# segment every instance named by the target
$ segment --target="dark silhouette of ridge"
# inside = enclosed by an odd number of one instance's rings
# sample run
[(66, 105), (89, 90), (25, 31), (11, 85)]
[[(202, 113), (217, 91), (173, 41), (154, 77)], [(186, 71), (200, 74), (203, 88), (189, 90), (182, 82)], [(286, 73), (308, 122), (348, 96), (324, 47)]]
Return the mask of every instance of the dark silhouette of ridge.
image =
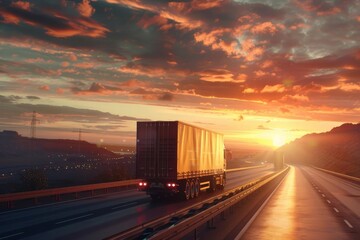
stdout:
[(357, 177), (360, 177), (360, 123), (354, 124), (346, 123), (342, 125), (334, 128), (330, 132), (308, 134), (280, 148), (285, 151), (286, 161), (294, 163), (299, 163), (312, 165), (333, 171)]
[(116, 157), (116, 154), (103, 148), (99, 148), (96, 144), (92, 144), (84, 141), (61, 139), (44, 139), (38, 138), (34, 139), (20, 136), (17, 132), (5, 130), (0, 133), (0, 158), (2, 159), (0, 162), (4, 165), (15, 165), (21, 162), (35, 163), (41, 159), (48, 157), (46, 156), (57, 154), (70, 156), (74, 158), (79, 157), (90, 157), (92, 158), (96, 156), (107, 157)]

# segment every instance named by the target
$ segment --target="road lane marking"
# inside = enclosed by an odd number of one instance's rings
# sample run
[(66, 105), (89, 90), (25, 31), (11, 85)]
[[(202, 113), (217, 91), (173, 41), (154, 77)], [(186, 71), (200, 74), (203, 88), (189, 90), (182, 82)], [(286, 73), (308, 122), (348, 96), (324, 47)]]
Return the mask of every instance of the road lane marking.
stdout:
[(24, 232), (19, 232), (21, 233), (18, 233), (6, 236), (2, 237), (0, 237), (0, 239), (4, 239), (9, 238), (14, 236), (18, 236), (19, 235), (24, 234)]
[(339, 210), (338, 209), (334, 207), (334, 209), (333, 207), (334, 211), (337, 211), (335, 212), (339, 213)]
[(323, 193), (322, 196), (322, 197), (326, 197)]
[(133, 203), (126, 204), (111, 208), (113, 210), (125, 207), (130, 206), (136, 204), (137, 204), (137, 202), (133, 202)]
[(326, 201), (330, 204), (331, 204), (331, 201), (329, 200)]
[(84, 218), (88, 216), (94, 215), (92, 214), (88, 214), (86, 215), (85, 215), (74, 218), (62, 221), (56, 223), (54, 224), (59, 224), (68, 222), (79, 219)]
[(345, 218), (344, 221), (347, 225), (349, 228), (353, 228), (353, 227)]

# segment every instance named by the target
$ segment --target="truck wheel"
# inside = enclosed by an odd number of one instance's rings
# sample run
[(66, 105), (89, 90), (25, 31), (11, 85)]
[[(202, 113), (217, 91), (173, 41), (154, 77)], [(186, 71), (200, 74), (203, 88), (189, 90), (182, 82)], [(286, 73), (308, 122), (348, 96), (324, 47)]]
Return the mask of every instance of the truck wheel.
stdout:
[(195, 187), (194, 180), (191, 180), (190, 187), (190, 197), (193, 198), (194, 198), (195, 194)]
[(198, 197), (200, 190), (200, 188), (199, 179), (196, 179), (195, 182), (195, 197)]
[(216, 186), (217, 188), (216, 183), (216, 179), (217, 178), (213, 177), (210, 184), (211, 184), (210, 187), (212, 192), (215, 192), (216, 190)]
[(191, 188), (190, 190), (190, 185), (189, 181), (187, 181), (185, 187), (184, 196), (186, 200), (189, 200), (190, 196)]
[(223, 179), (221, 189), (224, 189), (226, 184), (226, 175), (224, 172), (223, 177)]

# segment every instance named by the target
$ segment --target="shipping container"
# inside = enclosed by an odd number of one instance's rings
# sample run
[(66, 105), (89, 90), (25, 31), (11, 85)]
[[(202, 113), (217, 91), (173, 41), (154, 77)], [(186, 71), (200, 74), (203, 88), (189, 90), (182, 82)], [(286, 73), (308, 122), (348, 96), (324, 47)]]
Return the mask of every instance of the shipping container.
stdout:
[(168, 195), (182, 195), (187, 199), (198, 196), (200, 190), (209, 189), (215, 190), (218, 186), (223, 187), (226, 179), (225, 172), (224, 145), (223, 135), (218, 133), (194, 126), (178, 121), (154, 121), (152, 122), (137, 122), (137, 129), (136, 168), (136, 177), (144, 180), (139, 183), (139, 188), (145, 191), (154, 198), (158, 198)]

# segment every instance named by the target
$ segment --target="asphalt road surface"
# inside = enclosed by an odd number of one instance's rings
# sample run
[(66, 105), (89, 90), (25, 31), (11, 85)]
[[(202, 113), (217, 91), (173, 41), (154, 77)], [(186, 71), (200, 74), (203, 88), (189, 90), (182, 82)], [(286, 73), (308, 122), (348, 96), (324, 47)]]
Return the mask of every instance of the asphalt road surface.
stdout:
[[(145, 193), (134, 190), (127, 190), (119, 193), (99, 196), (87, 199), (82, 199), (16, 210), (0, 213), (0, 240), (5, 239), (101, 239), (138, 225), (172, 213), (185, 207), (220, 193), (221, 191), (212, 194), (204, 192), (198, 198), (186, 201), (153, 202)], [(227, 184), (224, 190), (227, 190), (273, 172), (272, 164), (263, 167), (241, 171), (227, 173)]]
[(257, 216), (253, 222), (238, 235), (237, 239), (258, 239), (262, 240), (275, 239), (360, 239), (359, 231), (360, 189), (358, 185), (349, 182), (332, 175), (307, 167), (303, 167), (291, 166), (289, 173), (262, 210), (259, 211)]

